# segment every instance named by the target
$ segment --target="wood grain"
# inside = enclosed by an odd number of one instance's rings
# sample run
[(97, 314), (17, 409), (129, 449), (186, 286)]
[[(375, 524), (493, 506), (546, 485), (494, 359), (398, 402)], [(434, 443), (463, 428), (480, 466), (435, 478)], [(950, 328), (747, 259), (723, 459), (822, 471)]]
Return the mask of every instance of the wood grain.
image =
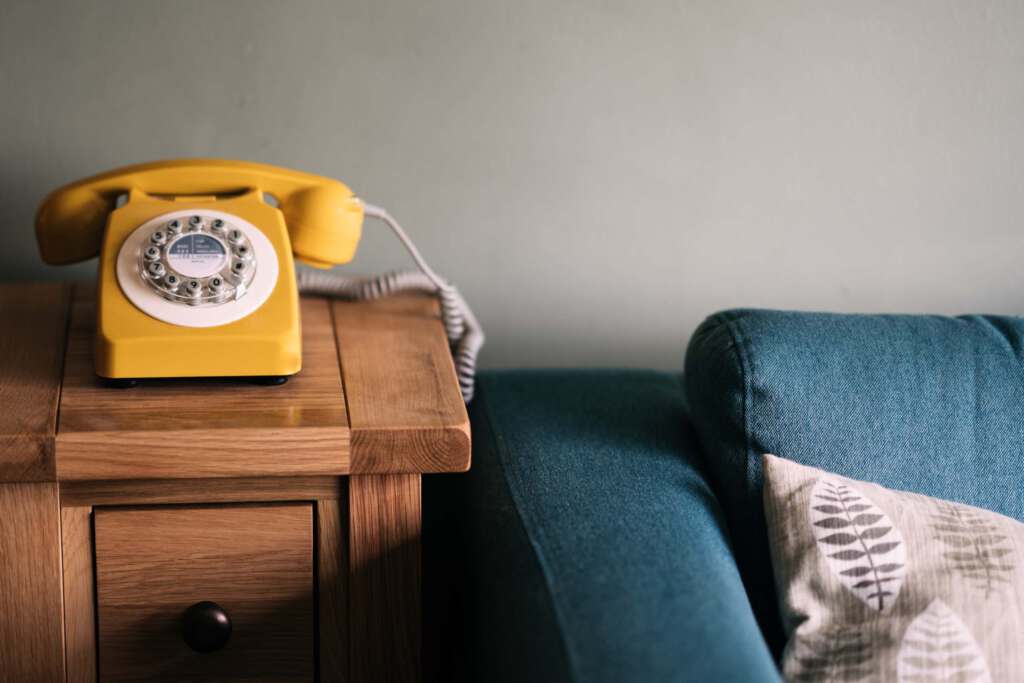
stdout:
[(95, 615), (94, 565), (92, 535), (92, 510), (88, 507), (63, 507), (61, 511), (61, 524), (63, 568), (65, 651), (67, 683), (95, 683), (97, 675)]
[(249, 478), (91, 481), (70, 481), (61, 483), (61, 506), (69, 506), (167, 504), (257, 502), (311, 501), (321, 499), (337, 499), (342, 493), (342, 479), (334, 476), (313, 476), (309, 477), (253, 477)]
[(348, 519), (345, 498), (331, 500), (319, 500), (316, 504), (317, 534), (318, 631), (319, 683), (341, 683), (348, 680), (348, 558), (346, 538), (346, 530)]
[(128, 478), (160, 479), (165, 478), (194, 478), (342, 474), (348, 469), (343, 450), (347, 447), (342, 430), (294, 429), (239, 428), (211, 430), (170, 430), (147, 432), (98, 432), (58, 438), (58, 476), (62, 481)]
[(64, 681), (63, 626), (62, 622), (61, 535), (57, 484), (47, 483), (0, 483), (0, 681), (23, 681), (35, 683), (56, 683)]
[(430, 297), (404, 296), (372, 302), (333, 302), (335, 329), (347, 400), (352, 437), (350, 469), (351, 473), (447, 472), (466, 471), (470, 464), (470, 431), (467, 413), (459, 391), (451, 355), (439, 317), (437, 301)]
[[(95, 522), (101, 675), (104, 683), (128, 681), (245, 681), (249, 682), (312, 681), (314, 673), (313, 534), (312, 505), (300, 504), (96, 509)], [(232, 618), (233, 633), (223, 650), (205, 654), (194, 653), (183, 641), (180, 632), (180, 616), (189, 605), (208, 599), (220, 604)]]
[(355, 475), (349, 478), (349, 611), (351, 680), (363, 682), (408, 682), (421, 680), (421, 578), (420, 555), (421, 511), (421, 480), (420, 475)]
[(7, 285), (0, 287), (0, 415), (0, 481), (51, 481), (55, 479), (54, 442), (56, 416), (59, 396), (70, 289), (68, 285), (52, 283)]
[(306, 475), (347, 473), (349, 466), (349, 429), (328, 304), (322, 299), (304, 299), (301, 304), (304, 370), (280, 387), (255, 386), (243, 380), (151, 380), (127, 391), (102, 387), (93, 372), (92, 343), (95, 313), (90, 291), (74, 299), (56, 445), (58, 479), (65, 480), (160, 478), (243, 477), (257, 475)]

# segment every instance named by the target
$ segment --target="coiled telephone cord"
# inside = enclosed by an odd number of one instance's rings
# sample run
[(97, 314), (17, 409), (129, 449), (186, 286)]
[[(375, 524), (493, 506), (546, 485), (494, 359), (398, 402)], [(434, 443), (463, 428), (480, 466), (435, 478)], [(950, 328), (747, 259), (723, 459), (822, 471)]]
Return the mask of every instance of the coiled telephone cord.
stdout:
[(389, 226), (412, 257), (420, 271), (392, 272), (370, 277), (356, 277), (321, 271), (303, 270), (297, 273), (299, 292), (350, 300), (372, 300), (400, 293), (415, 292), (435, 294), (440, 302), (442, 322), (453, 354), (455, 369), (464, 401), (468, 403), (473, 398), (477, 358), (486, 338), (482, 328), (465, 300), (455, 287), (432, 270), (398, 222), (385, 209), (364, 203), (364, 215), (379, 219)]

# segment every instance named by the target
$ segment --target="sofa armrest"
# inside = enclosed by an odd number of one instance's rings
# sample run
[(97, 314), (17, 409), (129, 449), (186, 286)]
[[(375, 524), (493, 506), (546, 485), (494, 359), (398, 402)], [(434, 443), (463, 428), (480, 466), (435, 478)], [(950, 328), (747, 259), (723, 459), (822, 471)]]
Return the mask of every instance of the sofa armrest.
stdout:
[(463, 507), (459, 515), (463, 548), (468, 557), (469, 649), (474, 681), (780, 681), (779, 673), (757, 627), (726, 538), (718, 504), (701, 471), (678, 376), (646, 371), (532, 371), (483, 374), (472, 410), (475, 458), (470, 474), (458, 479)]

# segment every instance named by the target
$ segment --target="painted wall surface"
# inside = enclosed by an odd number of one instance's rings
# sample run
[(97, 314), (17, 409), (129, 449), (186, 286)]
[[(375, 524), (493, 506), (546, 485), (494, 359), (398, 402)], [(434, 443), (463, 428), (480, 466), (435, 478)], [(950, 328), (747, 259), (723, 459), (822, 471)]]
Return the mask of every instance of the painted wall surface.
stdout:
[[(725, 307), (750, 306), (851, 311), (1016, 312), (1021, 310), (1024, 191), (1024, 4), (1015, 2), (883, 1), (522, 2), (370, 0), (359, 2), (6, 2), (0, 3), (0, 281), (91, 276), (94, 263), (59, 270), (39, 263), (31, 223), (38, 200), (55, 185), (124, 163), (179, 156), (216, 156), (264, 161), (338, 177), (400, 219), (436, 268), (460, 286), (489, 332), (484, 365), (593, 365), (679, 367), (687, 339), (704, 315)], [(382, 225), (371, 225), (352, 272), (375, 272), (409, 264)]]

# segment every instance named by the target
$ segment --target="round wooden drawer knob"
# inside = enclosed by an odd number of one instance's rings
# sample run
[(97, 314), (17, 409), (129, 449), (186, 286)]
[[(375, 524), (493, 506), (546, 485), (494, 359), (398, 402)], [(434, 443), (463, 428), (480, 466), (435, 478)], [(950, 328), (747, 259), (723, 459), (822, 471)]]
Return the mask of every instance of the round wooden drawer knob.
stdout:
[(190, 648), (201, 653), (209, 653), (223, 648), (229, 640), (232, 630), (232, 625), (230, 617), (222, 607), (212, 601), (202, 601), (194, 604), (187, 609), (183, 615), (182, 628), (183, 639)]

